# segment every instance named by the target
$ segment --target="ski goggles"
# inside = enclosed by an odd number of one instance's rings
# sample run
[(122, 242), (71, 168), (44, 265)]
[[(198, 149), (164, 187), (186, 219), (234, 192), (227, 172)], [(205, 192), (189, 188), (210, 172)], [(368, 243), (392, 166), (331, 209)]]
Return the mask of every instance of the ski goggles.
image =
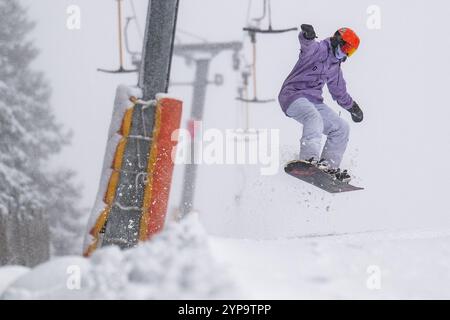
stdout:
[(357, 48), (353, 47), (348, 43), (344, 43), (341, 47), (342, 52), (346, 54), (349, 57), (353, 55), (356, 52)]

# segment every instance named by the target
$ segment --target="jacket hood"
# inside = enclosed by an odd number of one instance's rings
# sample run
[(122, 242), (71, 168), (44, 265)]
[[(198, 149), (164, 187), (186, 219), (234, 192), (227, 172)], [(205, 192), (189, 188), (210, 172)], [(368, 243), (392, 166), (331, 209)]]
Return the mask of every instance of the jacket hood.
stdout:
[(331, 37), (329, 38), (324, 39), (324, 41), (328, 49), (328, 51), (331, 61), (334, 63), (344, 62), (346, 60), (339, 60), (335, 55), (333, 51), (333, 48), (331, 44)]

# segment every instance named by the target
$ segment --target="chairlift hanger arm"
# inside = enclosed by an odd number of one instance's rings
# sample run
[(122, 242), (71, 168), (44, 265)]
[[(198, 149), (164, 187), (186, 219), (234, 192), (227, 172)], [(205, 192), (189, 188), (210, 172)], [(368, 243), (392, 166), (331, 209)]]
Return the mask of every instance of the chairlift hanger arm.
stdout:
[(254, 22), (255, 20), (258, 24), (267, 17), (268, 17), (268, 27), (267, 29), (263, 29), (258, 27), (248, 27), (244, 28), (244, 31), (246, 31), (253, 35), (257, 33), (268, 34), (276, 34), (288, 32), (293, 31), (297, 31), (298, 29), (299, 28), (294, 28), (274, 29), (272, 26), (272, 17), (271, 0), (264, 0), (263, 7), (263, 12), (262, 16), (253, 19)]
[(236, 100), (241, 101), (247, 103), (261, 104), (270, 103), (275, 101), (275, 99), (259, 99), (255, 97), (256, 98), (250, 99), (246, 99), (241, 97), (237, 97)]
[(123, 37), (122, 31), (123, 33), (122, 26), (122, 1), (124, 0), (117, 0), (117, 7), (118, 17), (117, 15), (118, 23), (118, 37), (119, 61), (119, 65), (118, 69), (113, 70), (101, 69), (102, 68), (97, 69), (97, 71), (105, 73), (116, 74), (131, 73), (139, 71), (137, 70), (126, 69), (124, 66), (123, 57)]
[(297, 27), (282, 29), (274, 29), (271, 27), (270, 27), (267, 29), (254, 28), (250, 27), (247, 27), (243, 28), (244, 31), (255, 34), (257, 33), (266, 34), (277, 34), (294, 31), (298, 31), (298, 29)]
[(258, 23), (266, 18), (267, 14), (267, 0), (264, 0), (263, 7), (263, 12), (261, 16), (257, 18), (253, 18), (252, 20), (258, 22)]
[(114, 74), (132, 73), (138, 72), (138, 70), (136, 69), (126, 69), (122, 67), (120, 67), (116, 70), (110, 70), (98, 68), (97, 71), (100, 72)]
[(128, 37), (129, 31), (129, 27), (132, 20), (136, 20), (136, 17), (127, 17), (124, 29), (124, 36), (125, 48), (128, 54), (133, 55), (140, 55), (140, 52), (136, 51), (132, 51), (131, 48), (129, 40), (129, 35)]

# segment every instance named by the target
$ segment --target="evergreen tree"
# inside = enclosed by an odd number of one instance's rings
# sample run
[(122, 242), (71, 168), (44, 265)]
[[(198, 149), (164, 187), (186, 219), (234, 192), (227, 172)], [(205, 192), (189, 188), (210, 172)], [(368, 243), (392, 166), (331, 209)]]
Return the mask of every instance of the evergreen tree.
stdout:
[[(49, 102), (50, 88), (42, 73), (34, 70), (29, 66), (39, 53), (27, 36), (35, 25), (27, 19), (27, 13), (17, 0), (1, 0), (0, 5), (0, 213), (3, 217), (14, 216), (15, 220), (30, 223), (35, 219), (49, 221), (53, 246), (57, 254), (73, 253), (74, 248), (62, 244), (61, 234), (67, 233), (67, 243), (81, 243), (83, 224), (82, 213), (77, 204), (80, 193), (72, 183), (73, 174), (69, 171), (53, 172), (46, 167), (50, 157), (60, 152), (63, 146), (69, 143), (70, 136), (55, 119), (54, 114)], [(4, 231), (2, 236), (1, 231), (7, 228), (5, 221), (0, 227), (0, 241), (8, 237), (8, 232)], [(9, 227), (9, 233), (13, 229), (24, 232), (26, 225), (16, 228)], [(9, 243), (20, 241), (11, 239), (21, 235), (9, 234)], [(46, 235), (35, 234), (42, 243)], [(37, 243), (28, 245), (46, 245)], [(41, 228), (43, 233), (46, 228)]]

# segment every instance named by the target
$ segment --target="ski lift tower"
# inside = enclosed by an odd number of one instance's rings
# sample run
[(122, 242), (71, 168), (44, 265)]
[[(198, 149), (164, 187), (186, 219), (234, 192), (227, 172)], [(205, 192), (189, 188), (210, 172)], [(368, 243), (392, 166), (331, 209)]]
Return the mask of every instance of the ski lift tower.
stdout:
[[(191, 132), (191, 161), (194, 157), (196, 136), (194, 136), (195, 130), (194, 131), (195, 122), (203, 120), (205, 102), (207, 86), (211, 83), (208, 79), (209, 67), (212, 59), (220, 53), (224, 51), (233, 51), (233, 70), (239, 70), (239, 60), (238, 55), (243, 46), (242, 42), (229, 42), (225, 43), (208, 43), (192, 44), (176, 45), (174, 49), (174, 55), (184, 57), (188, 61), (195, 61), (196, 70), (195, 79), (193, 83), (193, 98), (191, 108), (191, 112), (188, 126)], [(194, 160), (190, 163), (185, 165), (181, 203), (179, 209), (178, 218), (181, 219), (192, 211), (195, 192), (197, 169), (197, 165)], [(223, 80), (220, 75), (216, 75), (214, 83), (218, 85), (222, 84)]]
[(179, 0), (151, 0), (149, 3), (147, 18), (147, 24), (144, 36), (144, 44), (142, 54), (142, 59), (139, 77), (139, 85), (143, 90), (143, 99), (154, 99), (156, 94), (168, 91), (171, 65), (176, 27)]
[[(171, 115), (166, 113), (166, 118), (156, 118), (158, 108), (150, 107), (142, 103), (136, 103), (132, 109), (130, 134), (136, 142), (127, 143), (121, 160), (122, 166), (118, 180), (112, 208), (108, 215), (101, 246), (116, 245), (122, 248), (129, 248), (134, 246), (141, 240), (146, 240), (161, 228), (167, 202), (165, 194), (170, 186), (165, 168), (156, 170), (161, 175), (166, 175), (162, 178), (153, 176), (154, 171), (146, 172), (151, 160), (149, 156), (157, 140), (153, 135), (156, 122), (165, 120)], [(147, 22), (145, 31), (142, 58), (139, 73), (139, 86), (143, 92), (143, 101), (155, 101), (157, 93), (167, 93), (168, 89), (179, 0), (151, 0), (148, 5)], [(154, 195), (160, 197), (154, 201), (158, 207), (156, 211), (156, 222), (150, 221), (147, 226), (143, 227), (142, 223), (151, 220), (145, 216), (149, 211), (145, 206), (148, 187), (148, 179), (139, 179), (145, 173), (150, 175), (152, 183), (158, 183), (158, 190), (164, 190), (159, 194)], [(165, 122), (158, 126), (167, 126)]]

